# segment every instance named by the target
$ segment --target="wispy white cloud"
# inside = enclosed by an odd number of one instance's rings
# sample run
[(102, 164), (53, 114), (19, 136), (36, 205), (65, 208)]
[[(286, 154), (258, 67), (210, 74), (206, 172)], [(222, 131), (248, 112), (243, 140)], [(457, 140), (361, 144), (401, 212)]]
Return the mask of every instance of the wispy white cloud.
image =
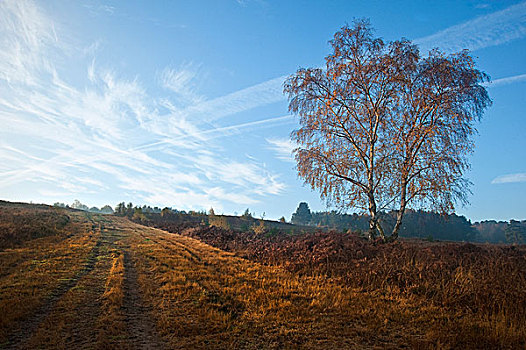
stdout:
[(70, 196), (74, 194), (74, 193), (67, 191), (63, 191), (44, 189), (39, 189), (38, 192), (41, 195), (45, 197), (52, 198), (62, 198)]
[(102, 45), (102, 41), (100, 40), (96, 40), (98, 41), (93, 42), (86, 46), (81, 50), (83, 54), (90, 57), (94, 56), (101, 47)]
[[(207, 189), (206, 192), (207, 195), (212, 197), (218, 199), (218, 203), (221, 203), (221, 200), (224, 200), (245, 205), (251, 205), (260, 202), (253, 197), (252, 197), (245, 194), (228, 191), (221, 187), (212, 187), (214, 188)], [(220, 209), (221, 205), (216, 203), (216, 209)]]
[(512, 174), (502, 175), (497, 177), (490, 182), (493, 184), (516, 183), (525, 182), (526, 182), (526, 173), (516, 173)]
[[(198, 109), (200, 105), (211, 106), (198, 95), (199, 66), (188, 65), (163, 70), (159, 77), (162, 84), (176, 94), (167, 98), (152, 97), (138, 79), (122, 79), (115, 71), (98, 67), (95, 55), (99, 49), (97, 44), (86, 50), (71, 50), (59, 41), (61, 33), (48, 16), (32, 1), (0, 1), (0, 125), (0, 188), (7, 189), (21, 183), (38, 182), (40, 196), (69, 195), (91, 193), (110, 188), (133, 194), (135, 198), (151, 204), (176, 206), (184, 209), (218, 207), (226, 201), (241, 205), (253, 204), (265, 196), (279, 194), (284, 187), (275, 174), (249, 159), (234, 160), (221, 153), (209, 151), (217, 146), (211, 140), (218, 137), (284, 122), (289, 116), (227, 126), (204, 124), (201, 118), (189, 118), (184, 110), (208, 111), (210, 107)], [(67, 51), (80, 53), (77, 64), (85, 64), (86, 80), (79, 87), (62, 78), (61, 69), (53, 64)], [(222, 100), (231, 102), (231, 106), (211, 103), (223, 115), (248, 108), (233, 104), (244, 97), (242, 93)], [(139, 147), (146, 144), (159, 147)]]
[(486, 3), (479, 3), (481, 4), (477, 4), (476, 3), (475, 8), (480, 9), (485, 9), (490, 7), (490, 4)]
[(235, 0), (238, 4), (244, 7), (246, 7), (250, 2), (257, 3), (261, 5), (265, 5), (267, 3), (263, 0)]
[(214, 156), (208, 155), (202, 155), (195, 158), (195, 166), (201, 170), (205, 175), (208, 181), (214, 182), (218, 180), (228, 183), (241, 190), (241, 193), (251, 190), (260, 195), (267, 193), (277, 195), (286, 187), (281, 183), (276, 175), (274, 175), (264, 167), (254, 162), (242, 162), (231, 160), (225, 163), (219, 163), (215, 161)]
[(292, 115), (284, 115), (286, 116), (274, 117), (255, 121), (220, 127), (202, 130), (195, 129), (194, 131), (181, 136), (168, 138), (157, 141), (153, 143), (142, 145), (135, 148), (135, 150), (160, 149), (172, 145), (177, 145), (191, 138), (199, 138), (204, 141), (208, 141), (218, 137), (223, 137), (249, 130), (252, 128), (260, 128), (268, 126), (275, 126), (290, 123), (294, 121)]
[(98, 7), (101, 9), (101, 10), (106, 12), (110, 14), (114, 14), (115, 10), (115, 7), (108, 5), (102, 5)]
[(476, 18), (457, 25), (452, 26), (427, 37), (415, 39), (414, 42), (419, 45), (422, 50), (428, 50), (437, 47), (447, 52), (454, 52), (464, 49), (468, 49), (472, 51), (488, 47), (500, 45), (516, 39), (522, 38), (526, 36), (526, 1), (506, 8), (506, 9), (482, 16)]
[(200, 66), (190, 63), (186, 63), (177, 68), (167, 67), (161, 72), (159, 77), (161, 84), (163, 87), (172, 91), (176, 94), (180, 101), (185, 106), (198, 104), (203, 102), (204, 98), (196, 92), (198, 82), (197, 81), (199, 76)]
[(36, 84), (34, 75), (44, 72), (50, 72), (50, 64), (44, 52), (52, 46), (56, 46), (57, 44), (55, 28), (53, 22), (42, 16), (40, 10), (27, 0), (22, 0), (18, 1), (4, 1), (0, 2), (0, 44), (1, 49), (0, 53), (0, 79), (12, 84), (24, 84), (33, 86)]
[(294, 162), (293, 151), (297, 146), (294, 142), (287, 138), (267, 138), (266, 140), (269, 145), (269, 149), (273, 150), (276, 154), (276, 157), (281, 160), (288, 162)]

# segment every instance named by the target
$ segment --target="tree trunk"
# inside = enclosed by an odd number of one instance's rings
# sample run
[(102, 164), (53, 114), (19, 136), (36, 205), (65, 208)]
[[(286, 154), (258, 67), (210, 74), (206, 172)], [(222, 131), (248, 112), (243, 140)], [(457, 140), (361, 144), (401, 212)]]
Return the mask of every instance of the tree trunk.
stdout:
[(389, 241), (391, 242), (395, 241), (398, 237), (398, 233), (400, 228), (407, 203), (406, 200), (406, 191), (407, 185), (405, 179), (402, 183), (400, 205), (400, 207), (397, 214), (397, 218), (390, 237), (389, 236)]
[(393, 230), (390, 237), (389, 236), (389, 241), (391, 242), (395, 241), (398, 237), (398, 233), (401, 225), (403, 216), (405, 211), (405, 205), (404, 208), (401, 208), (398, 210), (396, 222), (393, 228)]
[(386, 239), (384, 231), (382, 227), (381, 226), (380, 221), (377, 217), (376, 222), (376, 227), (381, 237), (383, 242), (386, 242)]
[(372, 241), (373, 240), (376, 238), (376, 224), (374, 220), (373, 222), (372, 215), (369, 221), (369, 228), (368, 239)]
[(373, 193), (370, 192), (368, 195), (369, 201), (369, 211), (370, 215), (369, 224), (369, 240), (374, 240), (376, 237), (377, 225), (378, 227), (377, 219), (378, 221), (377, 214), (377, 209)]

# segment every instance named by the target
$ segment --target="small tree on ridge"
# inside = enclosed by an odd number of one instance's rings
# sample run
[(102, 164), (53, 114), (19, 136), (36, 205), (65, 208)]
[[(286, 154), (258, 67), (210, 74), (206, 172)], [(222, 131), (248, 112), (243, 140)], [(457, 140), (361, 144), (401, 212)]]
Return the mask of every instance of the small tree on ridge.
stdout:
[(312, 219), (312, 215), (309, 207), (307, 203), (305, 202), (300, 202), (297, 209), (295, 213), (292, 214), (291, 221), (293, 224), (302, 225), (308, 225)]

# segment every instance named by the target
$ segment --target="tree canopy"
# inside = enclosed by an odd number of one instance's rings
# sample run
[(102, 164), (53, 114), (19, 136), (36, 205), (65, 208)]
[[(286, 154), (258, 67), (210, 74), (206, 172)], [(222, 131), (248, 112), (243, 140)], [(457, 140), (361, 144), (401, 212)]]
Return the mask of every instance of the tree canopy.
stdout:
[[(314, 189), (319, 190), (322, 197), (339, 206), (359, 208), (370, 215), (369, 238), (373, 239), (379, 234), (384, 241), (396, 239), (406, 207), (420, 207), (451, 213), (456, 202), (465, 202), (469, 184), (462, 175), (469, 166), (467, 157), (473, 150), (473, 136), (476, 132), (475, 123), (492, 102), (483, 84), (490, 79), (486, 74), (475, 68), (475, 62), (467, 50), (447, 55), (436, 49), (424, 57), (407, 38), (387, 43), (373, 35), (373, 30), (368, 20), (356, 20), (353, 26), (344, 26), (330, 42), (333, 51), (326, 57), (325, 68), (302, 68), (288, 78), (284, 85), (284, 92), (289, 96), (289, 110), (299, 116), (300, 128), (292, 133), (291, 137), (298, 145), (294, 152), (299, 176)], [(379, 211), (394, 210), (399, 214), (390, 236), (385, 234), (379, 221)]]

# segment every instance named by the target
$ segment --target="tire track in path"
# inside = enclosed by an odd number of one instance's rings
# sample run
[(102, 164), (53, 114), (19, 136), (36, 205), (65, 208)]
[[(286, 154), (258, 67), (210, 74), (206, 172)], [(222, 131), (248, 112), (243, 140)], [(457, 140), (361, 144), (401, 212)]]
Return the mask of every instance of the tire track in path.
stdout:
[(127, 325), (127, 331), (129, 335), (128, 343), (132, 345), (132, 348), (139, 349), (164, 349), (165, 345), (157, 333), (153, 317), (152, 309), (145, 303), (142, 297), (138, 280), (138, 274), (135, 265), (130, 256), (129, 247), (127, 247), (123, 250), (124, 258), (125, 277), (124, 286), (124, 309), (125, 321)]
[(154, 315), (152, 307), (145, 301), (140, 287), (139, 276), (134, 255), (135, 252), (133, 236), (137, 236), (136, 225), (124, 219), (112, 217), (112, 228), (109, 229), (109, 237), (113, 238), (116, 248), (123, 257), (124, 273), (124, 284), (123, 282), (124, 295), (122, 305), (120, 312), (124, 317), (127, 338), (125, 343), (129, 349), (167, 349), (166, 345), (163, 339), (159, 336), (156, 326), (156, 319)]

